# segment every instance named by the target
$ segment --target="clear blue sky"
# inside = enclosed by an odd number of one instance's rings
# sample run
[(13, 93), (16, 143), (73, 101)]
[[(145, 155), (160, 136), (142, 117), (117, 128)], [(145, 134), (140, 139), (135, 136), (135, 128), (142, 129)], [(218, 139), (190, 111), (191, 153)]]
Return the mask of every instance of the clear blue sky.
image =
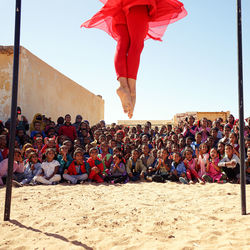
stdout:
[[(188, 16), (176, 23), (170, 25), (161, 42), (147, 40), (142, 54), (137, 86), (137, 101), (133, 119), (171, 119), (175, 113), (190, 111), (225, 111), (229, 110), (238, 118), (237, 70), (236, 0), (182, 0), (188, 12)], [(76, 0), (72, 1), (60, 0), (45, 0), (41, 1), (23, 0), (22, 5), (21, 45), (64, 74), (94, 93), (102, 95), (105, 101), (105, 121), (110, 122), (128, 118), (123, 112), (118, 98), (115, 91), (118, 85), (116, 79), (113, 63), (116, 42), (103, 31), (95, 29), (80, 29), (81, 23), (91, 17), (103, 5), (97, 0)], [(242, 0), (243, 15), (244, 89), (245, 117), (250, 116), (250, 29), (250, 0)], [(13, 45), (14, 27), (15, 1), (0, 0), (1, 4), (0, 15), (0, 45)]]

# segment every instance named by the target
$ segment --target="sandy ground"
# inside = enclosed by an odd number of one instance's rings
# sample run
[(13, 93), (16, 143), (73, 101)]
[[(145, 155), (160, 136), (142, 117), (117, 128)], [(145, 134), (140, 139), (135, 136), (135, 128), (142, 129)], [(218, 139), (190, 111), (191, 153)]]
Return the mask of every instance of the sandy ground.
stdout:
[[(13, 196), (10, 222), (3, 222), (5, 194), (5, 188), (0, 188), (0, 198), (1, 202), (0, 213), (0, 249), (115, 249), (215, 249), (250, 249), (250, 214), (246, 216), (241, 216), (240, 197), (240, 186), (229, 184), (184, 185), (173, 183), (130, 183), (123, 185), (95, 185), (91, 184), (75, 185), (40, 186), (17, 188), (13, 188)], [(247, 206), (250, 210), (250, 186), (247, 186)]]

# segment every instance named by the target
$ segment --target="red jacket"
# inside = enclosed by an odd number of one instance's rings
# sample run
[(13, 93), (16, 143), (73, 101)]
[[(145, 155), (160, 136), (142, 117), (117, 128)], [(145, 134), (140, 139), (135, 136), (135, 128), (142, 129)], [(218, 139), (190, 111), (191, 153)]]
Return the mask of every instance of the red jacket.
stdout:
[(62, 125), (59, 129), (58, 133), (60, 134), (58, 135), (64, 135), (68, 137), (73, 141), (77, 138), (77, 134), (76, 129), (73, 125), (70, 124), (70, 125), (63, 124), (65, 125)]
[(87, 161), (87, 162), (89, 165), (91, 169), (96, 166), (96, 167), (100, 169), (101, 173), (103, 173), (104, 169), (102, 161), (98, 158), (95, 160), (91, 159), (93, 158), (91, 156)]
[(76, 168), (77, 164), (76, 166), (76, 161), (73, 161), (70, 165), (67, 170), (69, 175), (78, 175), (87, 173), (88, 175), (89, 165), (89, 164), (84, 162), (83, 165), (80, 166), (80, 173), (77, 173)]

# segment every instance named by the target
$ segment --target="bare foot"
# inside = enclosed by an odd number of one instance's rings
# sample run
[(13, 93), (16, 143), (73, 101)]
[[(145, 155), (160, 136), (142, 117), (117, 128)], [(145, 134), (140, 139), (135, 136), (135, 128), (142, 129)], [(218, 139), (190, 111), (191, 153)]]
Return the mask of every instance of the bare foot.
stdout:
[(121, 77), (117, 80), (120, 82), (120, 86), (116, 91), (121, 101), (124, 112), (127, 113), (131, 112), (132, 106), (130, 91), (128, 87), (127, 80), (127, 78)]
[(130, 92), (132, 104), (132, 113), (133, 113), (136, 101), (136, 80), (131, 78), (128, 78), (128, 85)]

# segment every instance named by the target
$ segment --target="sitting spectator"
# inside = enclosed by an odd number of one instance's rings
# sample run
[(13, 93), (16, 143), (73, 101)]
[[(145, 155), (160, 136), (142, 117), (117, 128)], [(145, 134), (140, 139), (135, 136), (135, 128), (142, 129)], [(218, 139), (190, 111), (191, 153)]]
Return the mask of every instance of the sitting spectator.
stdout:
[(91, 148), (89, 151), (90, 156), (88, 160), (87, 161), (89, 164), (91, 169), (89, 175), (89, 179), (92, 181), (96, 181), (99, 183), (101, 183), (105, 181), (103, 180), (105, 176), (104, 172), (104, 168), (102, 162), (98, 157), (98, 150), (95, 148)]
[(161, 149), (160, 152), (160, 156), (157, 161), (156, 166), (156, 172), (154, 176), (153, 174), (152, 180), (156, 182), (160, 182), (164, 183), (165, 181), (170, 179), (171, 162), (168, 157), (169, 157), (169, 153), (167, 149)]
[[(15, 147), (14, 154), (13, 172), (14, 173), (13, 178), (15, 180), (20, 181), (20, 174), (23, 174), (24, 170), (24, 166), (22, 158), (20, 149), (16, 148)], [(0, 185), (3, 185), (3, 177), (4, 179), (7, 177), (8, 169), (8, 158), (7, 158), (1, 162), (0, 163)]]
[(76, 150), (74, 153), (74, 160), (73, 160), (68, 168), (64, 170), (63, 178), (66, 180), (70, 181), (72, 184), (83, 183), (83, 181), (87, 180), (89, 171), (89, 167), (90, 168), (88, 163), (84, 161), (83, 152), (82, 150)]
[(114, 155), (113, 159), (113, 163), (111, 164), (110, 171), (110, 177), (111, 183), (125, 183), (127, 180), (127, 175), (125, 166), (123, 162), (123, 158), (121, 154), (116, 154), (118, 155)]
[(203, 177), (201, 176), (205, 175), (206, 171), (206, 165), (207, 161), (209, 158), (208, 147), (206, 143), (202, 143), (200, 146), (199, 153), (197, 157), (198, 157), (198, 166), (197, 164), (198, 173), (199, 177)]
[(222, 183), (226, 182), (227, 177), (223, 172), (222, 174), (221, 169), (222, 168), (218, 167), (219, 159), (219, 155), (216, 148), (212, 148), (210, 151), (210, 159), (211, 160), (207, 159), (206, 164), (206, 174), (203, 175), (204, 180), (208, 182), (215, 182)]
[(41, 174), (38, 175), (34, 177), (34, 179), (36, 182), (49, 185), (56, 184), (61, 180), (61, 176), (58, 174), (57, 174), (59, 169), (60, 163), (56, 160), (55, 159), (55, 150), (52, 148), (48, 148), (46, 151), (45, 156), (46, 154), (46, 161), (43, 162), (41, 166), (42, 171)]
[(41, 154), (45, 154), (46, 150), (50, 148), (54, 149), (56, 152), (59, 152), (59, 147), (57, 143), (56, 145), (56, 141), (55, 138), (49, 138), (45, 139), (45, 144), (41, 150)]
[(141, 179), (144, 179), (144, 175), (146, 172), (146, 166), (143, 164), (141, 159), (139, 159), (139, 151), (136, 149), (135, 148), (132, 152), (132, 155), (127, 162), (126, 167), (127, 172), (131, 181), (137, 181)]
[(59, 150), (59, 153), (57, 157), (57, 160), (60, 164), (58, 173), (62, 176), (62, 175), (67, 168), (68, 170), (68, 168), (72, 162), (73, 160), (73, 159), (69, 153), (68, 152), (68, 147), (66, 145), (62, 145)]
[(34, 123), (34, 129), (31, 133), (30, 135), (33, 140), (34, 136), (39, 133), (40, 135), (41, 133), (44, 139), (46, 137), (45, 133), (41, 128), (41, 122), (37, 121), (35, 122)]
[(77, 132), (82, 121), (82, 116), (81, 115), (77, 115), (75, 119), (75, 123), (73, 125), (76, 129)]
[(145, 143), (142, 147), (142, 153), (143, 153), (140, 157), (140, 158), (142, 161), (145, 167), (146, 166), (148, 170), (149, 167), (153, 167), (153, 164), (155, 160), (154, 156), (151, 153), (150, 155), (150, 150), (148, 145), (146, 144)]
[(234, 154), (233, 146), (231, 144), (227, 144), (225, 147), (225, 153), (226, 155), (218, 164), (219, 167), (222, 167), (223, 170), (226, 174), (230, 182), (236, 183), (239, 182), (240, 172), (240, 160), (236, 154)]
[(186, 169), (185, 165), (181, 160), (181, 155), (178, 153), (174, 153), (173, 156), (173, 161), (171, 165), (171, 175), (170, 180), (173, 181), (179, 181), (185, 184), (189, 184), (188, 183), (186, 176)]
[(198, 181), (198, 182), (203, 184), (204, 183), (204, 179), (198, 175), (197, 170), (197, 164), (196, 160), (192, 157), (193, 151), (192, 149), (186, 148), (184, 152), (184, 157), (185, 157), (184, 161), (183, 161), (186, 167), (186, 172), (189, 183), (192, 184), (195, 182), (193, 181)]
[(64, 118), (62, 117), (58, 117), (57, 122), (57, 124), (55, 126), (56, 133), (59, 134), (59, 130), (62, 125), (63, 127), (64, 122)]
[(225, 144), (223, 142), (219, 142), (218, 145), (218, 150), (219, 158), (220, 160), (224, 158), (225, 156)]
[(41, 113), (38, 113), (34, 115), (32, 123), (30, 125), (30, 132), (34, 131), (35, 129), (35, 122), (40, 122), (41, 124), (41, 130), (44, 131), (45, 129), (46, 124), (45, 123), (43, 120), (43, 117)]
[(238, 141), (237, 134), (233, 132), (232, 131), (229, 135), (229, 142), (233, 147), (234, 154), (235, 154), (239, 157), (240, 157), (239, 150), (239, 146)]
[(7, 140), (6, 135), (0, 135), (0, 162), (8, 157), (9, 150), (8, 149), (7, 144)]
[(229, 142), (229, 137), (231, 130), (230, 126), (226, 124), (224, 127), (224, 137), (223, 138), (219, 140), (219, 142), (223, 142), (224, 144), (228, 144)]
[(62, 135), (64, 135), (68, 137), (72, 142), (77, 138), (77, 134), (76, 129), (71, 123), (71, 117), (68, 113), (66, 116), (65, 114), (65, 121), (64, 125), (62, 125), (59, 129), (59, 136)]
[(107, 175), (109, 172), (109, 170), (111, 166), (112, 161), (113, 163), (113, 158), (111, 154), (109, 152), (109, 148), (107, 143), (106, 142), (102, 142), (100, 146), (101, 152), (101, 154), (98, 154), (98, 158), (101, 160), (102, 160), (103, 165), (104, 169), (104, 171)]
[(24, 171), (23, 178), (20, 183), (20, 185), (29, 184), (30, 184), (34, 185), (35, 183), (34, 177), (41, 173), (41, 164), (38, 160), (38, 154), (34, 152), (31, 152), (29, 155), (28, 160), (24, 167), (25, 167)]

